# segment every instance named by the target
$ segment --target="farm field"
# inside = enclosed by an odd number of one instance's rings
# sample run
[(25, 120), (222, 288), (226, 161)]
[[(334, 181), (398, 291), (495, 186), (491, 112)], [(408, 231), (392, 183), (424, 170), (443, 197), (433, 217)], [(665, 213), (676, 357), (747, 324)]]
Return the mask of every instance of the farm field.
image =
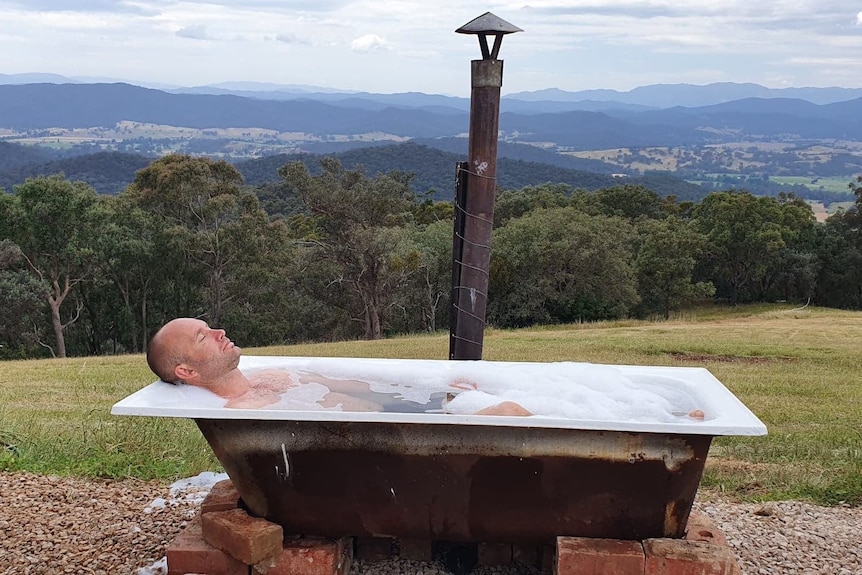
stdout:
[[(685, 147), (670, 147), (616, 148), (601, 150), (559, 150), (562, 154), (587, 159), (598, 160), (617, 165), (621, 168), (642, 172), (649, 171), (667, 171), (683, 177), (693, 183), (725, 177), (738, 178), (743, 182), (752, 174), (775, 174), (788, 173), (807, 174), (803, 176), (769, 176), (770, 182), (790, 185), (801, 184), (811, 189), (850, 194), (848, 186), (862, 166), (862, 143), (842, 141), (825, 143), (805, 147), (791, 142), (735, 142), (720, 144)], [(835, 174), (836, 169), (847, 170), (848, 174)], [(840, 169), (837, 162), (843, 162)], [(827, 175), (806, 175), (810, 173)]]
[(779, 176), (770, 176), (770, 181), (780, 184), (793, 185), (803, 185), (814, 190), (821, 189), (828, 191), (842, 193), (846, 193), (848, 198), (852, 197), (849, 187), (849, 183), (855, 179), (851, 174), (846, 176), (826, 177)]

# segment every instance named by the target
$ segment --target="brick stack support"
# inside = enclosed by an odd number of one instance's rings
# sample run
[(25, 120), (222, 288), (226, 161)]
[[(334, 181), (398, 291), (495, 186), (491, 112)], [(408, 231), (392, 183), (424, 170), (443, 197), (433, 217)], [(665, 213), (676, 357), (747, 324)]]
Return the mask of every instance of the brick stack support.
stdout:
[(285, 536), (281, 526), (262, 519), (249, 516), (239, 505), (240, 498), (229, 479), (216, 484), (202, 503), (200, 514), (167, 546), (168, 575), (204, 574), (209, 575), (348, 575), (353, 555), (353, 538), (334, 539)]
[(694, 511), (688, 521), (686, 537), (682, 539), (659, 538), (640, 541), (629, 541), (572, 537), (558, 537), (557, 542), (557, 553), (553, 575), (741, 575), (740, 567), (723, 534), (705, 515)]
[[(199, 514), (167, 547), (168, 575), (204, 574), (211, 575), (348, 575), (356, 546), (357, 557), (367, 561), (385, 560), (393, 550), (406, 559), (428, 561), (432, 559), (432, 541), (409, 539), (398, 541), (381, 538), (345, 537), (334, 539), (285, 535), (281, 526), (247, 514), (240, 506), (240, 498), (229, 479), (215, 485), (203, 503)], [(685, 539), (650, 539), (635, 541), (573, 537), (557, 537), (556, 546), (494, 543), (478, 543), (479, 566), (518, 564), (535, 566), (548, 575), (741, 575), (741, 571), (723, 533), (702, 513), (693, 512), (689, 519)]]

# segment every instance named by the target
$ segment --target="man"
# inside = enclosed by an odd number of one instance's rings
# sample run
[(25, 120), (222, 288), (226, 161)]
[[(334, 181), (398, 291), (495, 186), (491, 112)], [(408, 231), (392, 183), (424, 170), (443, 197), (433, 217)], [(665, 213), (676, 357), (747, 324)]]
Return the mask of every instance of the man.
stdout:
[[(258, 408), (277, 403), (284, 392), (295, 386), (310, 383), (319, 383), (330, 389), (318, 403), (325, 408), (341, 407), (344, 411), (383, 411), (382, 403), (387, 403), (387, 394), (373, 393), (366, 382), (351, 380), (338, 380), (316, 375), (302, 374), (296, 382), (286, 370), (268, 369), (254, 372), (247, 376), (238, 369), (241, 351), (226, 335), (225, 330), (211, 328), (205, 321), (192, 318), (177, 318), (166, 323), (151, 339), (147, 352), (147, 361), (150, 368), (162, 381), (175, 384), (185, 384), (204, 388), (227, 400), (225, 407), (236, 408)], [(474, 412), (478, 415), (528, 416), (533, 414), (512, 401), (504, 401)], [(463, 390), (477, 389), (475, 383), (456, 380), (450, 387)]]
[[(192, 318), (177, 318), (166, 323), (153, 337), (147, 351), (147, 361), (150, 368), (160, 379), (168, 383), (192, 385), (206, 389), (227, 400), (225, 407), (240, 408), (252, 408), (263, 407), (278, 402), (282, 393), (292, 387), (299, 385), (287, 371), (274, 369), (262, 370), (247, 376), (238, 369), (241, 350), (226, 335), (224, 330), (211, 328), (205, 321)], [(346, 411), (380, 411), (380, 404), (331, 390), (318, 403), (324, 407), (335, 407), (339, 405)]]

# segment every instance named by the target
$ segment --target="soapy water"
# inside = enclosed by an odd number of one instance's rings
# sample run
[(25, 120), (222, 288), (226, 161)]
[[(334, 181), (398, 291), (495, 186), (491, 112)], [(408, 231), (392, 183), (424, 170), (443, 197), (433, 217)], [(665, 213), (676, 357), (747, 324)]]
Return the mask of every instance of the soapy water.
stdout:
[[(540, 370), (531, 363), (445, 362), (443, 369), (417, 370), (410, 364), (389, 364), (354, 362), (327, 362), (322, 358), (316, 362), (308, 362), (299, 369), (285, 368), (299, 384), (289, 388), (280, 395), (278, 402), (264, 408), (304, 411), (327, 410), (354, 411), (349, 402), (326, 408), (320, 404), (330, 391), (338, 391), (363, 402), (372, 402), (382, 411), (404, 413), (437, 413), (472, 414), (506, 401), (516, 403), (537, 417), (603, 421), (666, 422), (710, 419), (710, 414), (680, 381), (665, 377), (641, 376), (634, 380), (613, 366), (586, 363), (564, 362), (541, 364)], [(254, 370), (246, 370), (247, 375), (254, 381)]]

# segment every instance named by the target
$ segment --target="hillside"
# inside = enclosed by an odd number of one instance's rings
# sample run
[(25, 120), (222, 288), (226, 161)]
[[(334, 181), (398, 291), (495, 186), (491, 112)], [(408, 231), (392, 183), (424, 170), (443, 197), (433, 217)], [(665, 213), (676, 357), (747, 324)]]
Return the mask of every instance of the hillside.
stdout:
[[(414, 143), (405, 143), (355, 149), (334, 155), (347, 167), (361, 166), (368, 175), (393, 171), (414, 173), (413, 190), (420, 194), (431, 191), (431, 197), (436, 200), (449, 200), (454, 196), (455, 165), (465, 157)], [(662, 195), (676, 195), (680, 200), (701, 199), (705, 193), (702, 188), (674, 177), (653, 175), (620, 179), (609, 175), (565, 168), (537, 162), (530, 162), (500, 157), (498, 161), (497, 173), (498, 187), (505, 189), (516, 189), (549, 182), (566, 184), (576, 189), (585, 189), (590, 191), (623, 184), (642, 184)], [(292, 161), (301, 161), (315, 174), (318, 170), (318, 160), (323, 156), (314, 154), (295, 154), (274, 156), (235, 163), (248, 184), (255, 185), (278, 181), (277, 169)]]
[[(277, 101), (231, 95), (177, 94), (124, 84), (28, 84), (20, 85), (0, 85), (0, 127), (29, 135), (54, 128), (67, 129), (114, 128), (120, 121), (197, 129), (264, 129), (286, 134), (306, 134), (329, 140), (334, 136), (388, 135), (404, 138), (432, 138), (460, 136), (468, 130), (468, 112), (459, 106), (450, 108), (440, 96), (433, 100), (413, 98), (424, 105), (393, 104), (392, 99), (344, 98), (335, 103), (307, 98)], [(499, 125), (505, 141), (547, 144), (581, 150), (619, 147), (700, 145), (745, 139), (802, 138), (862, 140), (862, 98), (820, 106), (803, 100), (746, 98), (727, 103), (698, 107), (674, 107), (663, 109), (608, 109), (600, 111), (502, 112)]]
[[(402, 144), (373, 146), (353, 149), (331, 155), (337, 158), (349, 169), (360, 165), (369, 176), (394, 170), (416, 174), (412, 186), (416, 194), (430, 193), (434, 200), (450, 200), (454, 192), (455, 165), (466, 157), (415, 143), (409, 142)], [(622, 184), (642, 184), (662, 195), (675, 195), (680, 199), (699, 199), (704, 193), (702, 188), (673, 177), (651, 175), (621, 179), (605, 174), (573, 169), (539, 162), (531, 162), (501, 157), (498, 161), (498, 185), (504, 189), (519, 189), (525, 186), (549, 182), (564, 183), (574, 188), (592, 190)], [(153, 158), (142, 155), (114, 152), (100, 152), (0, 171), (0, 187), (9, 191), (29, 177), (62, 173), (71, 180), (87, 182), (101, 194), (114, 194), (120, 192), (134, 179), (135, 172), (149, 164)], [(248, 185), (257, 186), (280, 181), (277, 169), (292, 161), (303, 161), (313, 172), (317, 171), (322, 154), (280, 154), (257, 159), (233, 162)], [(12, 150), (20, 146), (7, 144)]]
[(0, 141), (0, 172), (11, 170), (30, 165), (38, 164), (50, 161), (56, 157), (55, 153), (48, 149), (36, 146), (23, 146), (7, 142)]
[(8, 170), (0, 170), (0, 188), (10, 192), (19, 184), (23, 183), (26, 179), (39, 176), (62, 174), (71, 181), (84, 181), (101, 194), (115, 194), (121, 192), (134, 178), (136, 172), (149, 164), (153, 159), (142, 155), (116, 152), (100, 152), (41, 163), (24, 165)]
[(467, 114), (441, 114), (398, 108), (387, 108), (375, 111), (334, 106), (311, 100), (300, 100), (284, 102), (260, 100), (229, 95), (197, 95), (175, 94), (123, 84), (33, 84), (0, 86), (0, 127), (23, 131), (46, 130), (52, 128), (112, 127), (123, 121), (203, 129), (212, 128), (263, 128), (284, 132), (301, 132), (320, 135), (382, 132), (411, 137), (431, 137), (451, 135), (464, 130)]
[[(433, 155), (431, 149), (466, 158), (469, 117), (463, 99), (423, 94), (294, 93), (294, 97), (281, 99), (221, 94), (174, 93), (124, 84), (40, 84), (0, 85), (0, 184), (6, 189), (34, 174), (62, 171), (71, 177), (86, 173), (102, 193), (115, 193), (126, 185), (140, 164), (132, 156), (156, 157), (170, 153), (201, 155), (247, 164), (251, 180), (271, 181), (275, 170), (267, 167), (272, 157), (311, 154), (340, 155), (347, 166), (358, 162), (377, 170), (395, 169), (417, 173), (416, 190), (450, 190), (455, 159)], [(583, 101), (590, 110), (568, 110), (564, 94), (546, 93), (560, 101), (504, 98), (509, 103), (500, 116), (499, 151), (499, 184), (508, 188), (546, 181), (558, 181), (594, 190), (597, 175), (621, 174), (633, 178), (646, 178), (682, 199), (702, 194), (693, 187), (683, 187), (673, 176), (716, 189), (739, 186), (764, 195), (811, 189), (810, 199), (841, 201), (840, 195), (816, 183), (822, 178), (850, 181), (862, 170), (862, 98), (818, 104), (801, 98), (776, 97), (798, 92), (762, 91), (755, 84), (705, 87), (665, 87), (679, 101), (709, 93), (712, 99), (755, 93), (770, 97), (745, 97), (696, 107), (650, 107), (637, 102)], [(76, 162), (51, 164), (96, 151), (128, 153), (98, 168), (80, 169)], [(429, 149), (412, 148), (407, 157), (392, 156), (387, 150), (406, 141)], [(803, 178), (792, 189), (778, 179)], [(666, 93), (664, 88), (654, 87), (641, 95)], [(856, 93), (835, 89), (829, 98)], [(28, 144), (27, 148), (8, 148), (14, 143)], [(651, 172), (671, 174), (660, 179)], [(827, 99), (828, 92), (811, 92)], [(106, 157), (89, 161), (100, 165)], [(259, 179), (257, 171), (271, 174)], [(597, 99), (607, 94), (589, 93)]]

